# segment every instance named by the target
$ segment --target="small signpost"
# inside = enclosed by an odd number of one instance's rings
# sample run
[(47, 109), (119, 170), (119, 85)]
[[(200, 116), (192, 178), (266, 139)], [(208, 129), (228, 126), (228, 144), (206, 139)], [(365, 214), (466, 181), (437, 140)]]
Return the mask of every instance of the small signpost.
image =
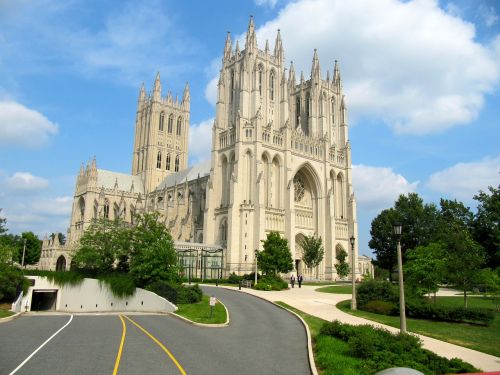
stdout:
[(213, 311), (216, 304), (217, 300), (213, 295), (212, 298), (211, 296), (209, 301), (210, 309), (210, 319), (211, 319), (213, 315)]

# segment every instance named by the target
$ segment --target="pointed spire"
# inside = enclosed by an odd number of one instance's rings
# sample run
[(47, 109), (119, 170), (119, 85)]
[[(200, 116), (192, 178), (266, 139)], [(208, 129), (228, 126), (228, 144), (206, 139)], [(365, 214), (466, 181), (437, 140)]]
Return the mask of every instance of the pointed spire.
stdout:
[(237, 39), (236, 44), (235, 51), (235, 55), (239, 55), (240, 51), (239, 42)]
[(247, 33), (246, 38), (245, 48), (246, 50), (251, 52), (257, 48), (257, 42), (255, 32), (255, 28), (253, 16), (250, 16), (250, 19)]
[(265, 49), (266, 56), (268, 53), (269, 55), (269, 42), (266, 38)]
[(296, 84), (295, 73), (293, 62), (294, 61), (291, 61), (289, 73), (289, 83), (293, 88)]
[(190, 100), (190, 91), (189, 84), (187, 81), (184, 90), (182, 101), (183, 103), (185, 102), (189, 102)]
[(82, 163), (80, 167), (79, 174), (78, 176), (81, 177), (85, 176), (84, 175), (84, 164)]
[(329, 84), (330, 81), (330, 73), (328, 69), (327, 72), (326, 79)]
[(146, 96), (144, 81), (141, 86), (138, 100), (139, 102), (143, 102), (145, 100)]
[(340, 74), (338, 65), (338, 61), (336, 59), (335, 62), (334, 69), (333, 82), (337, 84), (339, 82), (340, 78)]
[(279, 63), (281, 63), (283, 60), (283, 54), (284, 56), (282, 42), (280, 31), (280, 29), (278, 29), (275, 44), (274, 51), (274, 55), (278, 62)]
[(303, 85), (305, 81), (304, 76), (303, 70), (302, 72), (301, 70), (300, 83), (302, 85)]
[(224, 49), (224, 59), (227, 59), (231, 57), (232, 49), (232, 44), (230, 32), (228, 32)]
[(153, 98), (157, 100), (159, 100), (161, 96), (161, 88), (160, 73), (158, 72), (155, 79), (153, 91)]
[(319, 59), (317, 53), (317, 49), (314, 49), (313, 59), (311, 73), (311, 78), (312, 78), (319, 75), (320, 78), (320, 70)]

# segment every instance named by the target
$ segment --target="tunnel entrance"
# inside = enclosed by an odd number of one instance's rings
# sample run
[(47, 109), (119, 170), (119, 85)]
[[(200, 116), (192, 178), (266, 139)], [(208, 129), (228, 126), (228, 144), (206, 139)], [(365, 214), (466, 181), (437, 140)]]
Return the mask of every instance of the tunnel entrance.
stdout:
[(57, 294), (57, 290), (33, 290), (32, 296), (31, 311), (54, 311), (56, 308)]

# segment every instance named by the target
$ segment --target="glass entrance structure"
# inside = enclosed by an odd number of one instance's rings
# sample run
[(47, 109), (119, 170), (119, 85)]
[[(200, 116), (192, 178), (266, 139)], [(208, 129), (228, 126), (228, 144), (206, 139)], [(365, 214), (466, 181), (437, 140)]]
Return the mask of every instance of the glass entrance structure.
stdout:
[(176, 241), (175, 246), (178, 258), (178, 263), (181, 267), (181, 276), (186, 277), (189, 281), (192, 279), (199, 279), (202, 281), (208, 279), (219, 279), (225, 277), (224, 266), (224, 250), (221, 246), (215, 245), (210, 245), (201, 243), (181, 242)]

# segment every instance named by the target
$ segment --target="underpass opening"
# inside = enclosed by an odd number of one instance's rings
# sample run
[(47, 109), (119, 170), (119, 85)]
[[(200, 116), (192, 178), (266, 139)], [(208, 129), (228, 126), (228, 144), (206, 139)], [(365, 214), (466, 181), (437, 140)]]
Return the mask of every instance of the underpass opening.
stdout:
[(56, 307), (57, 295), (57, 290), (33, 290), (32, 296), (31, 311), (55, 311)]

